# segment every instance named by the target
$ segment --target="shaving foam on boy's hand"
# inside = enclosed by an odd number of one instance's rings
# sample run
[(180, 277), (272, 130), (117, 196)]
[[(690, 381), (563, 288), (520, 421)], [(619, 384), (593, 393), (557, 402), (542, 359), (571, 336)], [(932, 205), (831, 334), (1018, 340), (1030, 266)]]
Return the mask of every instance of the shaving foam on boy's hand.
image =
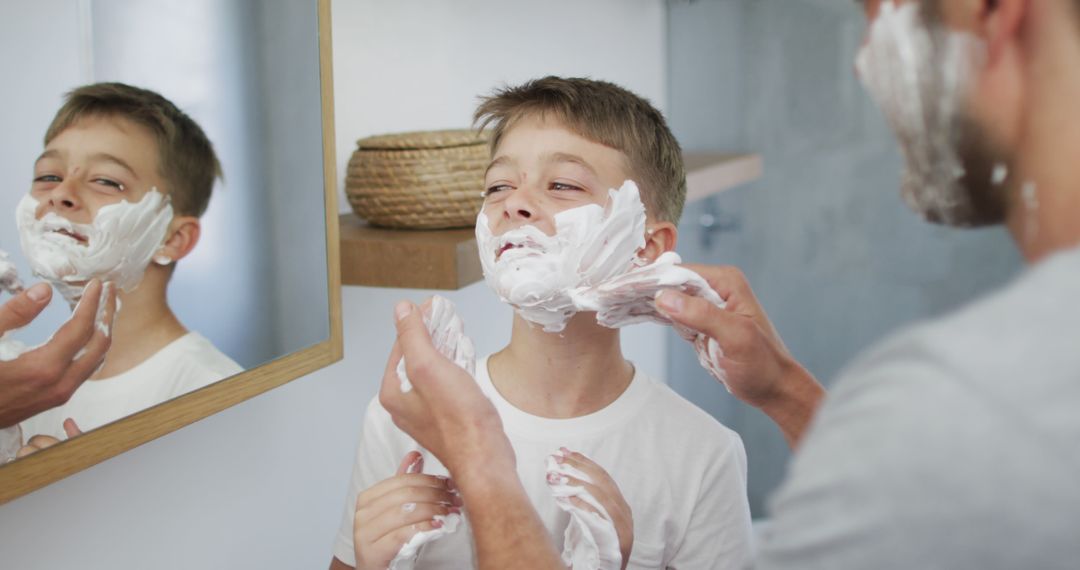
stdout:
[[(388, 570), (413, 570), (418, 559), (422, 547), (445, 536), (456, 532), (463, 519), (460, 513), (452, 512), (447, 515), (435, 515), (434, 520), (438, 524), (437, 528), (416, 533), (401, 548), (393, 559), (389, 562)], [(423, 456), (419, 455), (415, 461), (406, 469), (406, 474), (421, 473), (423, 468)], [(401, 506), (404, 512), (413, 512), (416, 508), (416, 503), (407, 503)]]
[[(464, 332), (464, 323), (456, 312), (454, 304), (446, 298), (436, 295), (423, 305), (423, 320), (431, 337), (432, 343), (438, 352), (468, 372), (470, 376), (475, 376), (475, 348), (471, 340)], [(401, 390), (404, 394), (412, 389), (406, 370), (405, 360), (403, 356), (397, 367), (397, 373), (401, 383)]]
[[(563, 562), (575, 570), (620, 570), (628, 559), (633, 540), (633, 520), (629, 507), (615, 483), (602, 467), (583, 455), (561, 447), (559, 453), (549, 456), (546, 462), (548, 486), (558, 507), (571, 516), (564, 533)], [(600, 500), (608, 502), (607, 508)]]

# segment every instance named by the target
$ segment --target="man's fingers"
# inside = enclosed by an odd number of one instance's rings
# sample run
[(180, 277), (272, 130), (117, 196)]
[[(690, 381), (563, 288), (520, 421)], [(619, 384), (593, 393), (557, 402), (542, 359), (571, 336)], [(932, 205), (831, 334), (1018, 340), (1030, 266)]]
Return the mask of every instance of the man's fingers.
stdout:
[(733, 266), (715, 266), (695, 264), (686, 264), (681, 266), (702, 276), (714, 291), (718, 293), (725, 300), (734, 297), (743, 297), (752, 298), (752, 293), (748, 281), (742, 271)]
[(25, 326), (38, 316), (44, 308), (48, 305), (51, 298), (52, 290), (48, 284), (38, 283), (10, 299), (0, 307), (0, 334), (15, 329)]
[(719, 307), (704, 299), (684, 294), (677, 291), (670, 290), (662, 292), (656, 302), (657, 306), (667, 317), (680, 324), (702, 333), (717, 340), (723, 349), (728, 343), (741, 339), (746, 332), (746, 327), (753, 324), (748, 318)]
[(400, 342), (395, 342), (392, 349), (384, 370), (384, 374), (379, 393), (380, 404), (390, 413), (395, 424), (400, 428), (406, 429), (397, 423), (404, 418), (417, 417), (427, 417), (420, 408), (424, 406), (415, 390), (405, 394), (401, 390), (401, 382), (397, 372), (397, 367), (402, 357)]
[(104, 329), (106, 335), (111, 337), (112, 325), (116, 312), (118, 294), (114, 283), (105, 283), (105, 306), (102, 316), (101, 325)]
[(412, 370), (425, 365), (431, 358), (441, 357), (434, 347), (429, 333), (423, 321), (422, 310), (411, 302), (401, 301), (395, 308), (396, 325), (398, 334), (397, 338), (403, 353), (410, 379), (413, 377)]
[(67, 368), (59, 382), (59, 389), (70, 395), (87, 379), (91, 376), (101, 367), (111, 343), (111, 338), (100, 330), (94, 330), (89, 342), (85, 344), (85, 350)]
[(96, 329), (95, 324), (97, 312), (101, 298), (102, 285), (99, 280), (93, 279), (85, 288), (82, 297), (70, 319), (61, 326), (53, 337), (45, 346), (52, 351), (57, 351), (49, 357), (61, 362), (70, 362), (81, 349), (89, 343)]

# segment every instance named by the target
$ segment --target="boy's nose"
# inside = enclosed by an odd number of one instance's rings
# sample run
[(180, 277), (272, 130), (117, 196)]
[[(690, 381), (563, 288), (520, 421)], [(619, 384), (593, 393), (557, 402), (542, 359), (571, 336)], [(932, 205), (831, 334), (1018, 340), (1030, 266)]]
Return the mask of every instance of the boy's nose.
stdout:
[(73, 187), (73, 183), (68, 180), (64, 180), (49, 191), (46, 202), (53, 209), (59, 211), (70, 211), (78, 208), (79, 202), (77, 195)]
[(531, 220), (536, 214), (537, 210), (535, 204), (529, 195), (530, 191), (526, 188), (521, 188), (512, 191), (511, 195), (506, 198), (505, 205), (505, 214), (509, 220)]

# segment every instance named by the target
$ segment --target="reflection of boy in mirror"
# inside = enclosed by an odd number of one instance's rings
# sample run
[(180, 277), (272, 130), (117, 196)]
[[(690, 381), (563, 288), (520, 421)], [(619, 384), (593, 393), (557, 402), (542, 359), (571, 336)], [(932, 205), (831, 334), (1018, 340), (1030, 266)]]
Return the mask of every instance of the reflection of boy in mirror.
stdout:
[[(557, 335), (528, 322), (515, 313), (510, 343), (503, 350), (477, 362), (475, 379), (495, 404), (515, 452), (518, 475), (550, 534), (560, 543), (569, 518), (557, 506), (548, 487), (546, 458), (564, 447), (573, 451), (565, 461), (591, 478), (595, 485), (588, 488), (613, 521), (624, 568), (738, 568), (749, 558), (750, 531), (745, 452), (739, 436), (659, 382), (647, 376), (622, 356), (619, 331), (599, 326), (594, 313), (577, 313)], [(647, 215), (644, 246), (637, 254), (646, 263), (674, 249), (686, 188), (680, 148), (660, 113), (643, 99), (611, 83), (583, 79), (545, 78), (499, 92), (482, 102), (476, 116), (483, 124), (494, 123), (492, 162), (486, 172), (484, 214), (495, 237), (531, 224), (548, 236), (556, 234), (556, 214), (590, 204), (607, 205), (610, 191), (633, 179), (639, 186)], [(345, 515), (336, 540), (332, 567), (383, 568), (413, 534), (440, 526), (432, 517), (453, 512), (456, 497), (436, 475), (448, 475), (434, 457), (426, 457), (425, 476), (407, 469), (415, 443), (396, 427), (376, 398), (368, 408)], [(459, 531), (423, 546), (417, 568), (462, 568), (474, 566), (468, 533)]]
[(118, 83), (100, 83), (81, 87), (70, 92), (45, 134), (45, 149), (35, 163), (31, 190), (18, 206), (17, 216), (23, 249), (35, 274), (51, 282), (74, 305), (86, 280), (97, 277), (118, 288), (119, 308), (111, 331), (112, 345), (101, 368), (64, 404), (21, 423), (30, 452), (82, 430), (94, 428), (201, 387), (242, 370), (198, 333), (189, 332), (169, 308), (166, 291), (176, 263), (191, 252), (200, 238), (200, 217), (206, 209), (220, 166), (211, 144), (199, 126), (168, 100), (154, 92)]

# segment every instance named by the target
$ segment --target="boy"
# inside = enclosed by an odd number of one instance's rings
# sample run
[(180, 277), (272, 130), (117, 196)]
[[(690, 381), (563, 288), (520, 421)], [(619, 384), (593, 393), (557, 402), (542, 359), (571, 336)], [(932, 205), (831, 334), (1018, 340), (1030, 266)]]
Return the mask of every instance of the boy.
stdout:
[[(738, 568), (749, 558), (750, 522), (746, 493), (745, 453), (739, 437), (666, 387), (641, 373), (621, 354), (618, 331), (598, 325), (595, 313), (575, 313), (565, 322), (542, 322), (518, 306), (509, 346), (476, 364), (476, 380), (494, 402), (516, 454), (518, 474), (551, 535), (560, 543), (569, 519), (552, 497), (545, 464), (552, 453), (565, 447), (560, 459), (589, 476), (594, 483), (585, 486), (609, 514), (617, 532), (623, 568)], [(642, 99), (620, 87), (601, 81), (549, 77), (502, 91), (483, 101), (476, 114), (482, 126), (493, 122), (492, 161), (485, 175), (485, 201), (480, 219), (496, 237), (531, 225), (547, 236), (556, 235), (556, 215), (585, 205), (610, 205), (609, 191), (632, 179), (639, 185), (648, 218), (643, 246), (636, 254), (646, 264), (675, 247), (678, 221), (685, 198), (685, 179), (680, 150), (661, 114)], [(439, 527), (439, 518), (459, 508), (443, 467), (427, 456), (429, 475), (416, 474), (414, 444), (394, 426), (377, 399), (369, 406), (344, 519), (335, 546), (332, 568), (384, 568), (413, 534)], [(473, 565), (469, 533), (458, 531), (426, 545), (417, 560), (418, 568), (465, 568)], [(528, 251), (506, 254), (518, 244), (508, 243), (493, 255), (511, 257), (524, 268), (532, 255)], [(537, 282), (522, 284), (521, 290), (543, 291), (545, 272), (536, 270)], [(490, 284), (506, 276), (486, 275)]]
[(116, 286), (119, 306), (111, 331), (112, 343), (103, 365), (65, 404), (24, 421), (21, 425), (28, 442), (21, 455), (49, 446), (65, 436), (95, 428), (206, 385), (242, 370), (201, 335), (186, 330), (167, 304), (166, 289), (176, 263), (191, 252), (200, 238), (200, 217), (207, 207), (215, 178), (220, 177), (220, 165), (209, 140), (194, 121), (158, 93), (118, 83), (100, 83), (81, 87), (70, 92), (45, 134), (45, 150), (35, 162), (33, 184), (17, 211), (22, 246), (36, 274), (51, 282), (74, 307), (85, 281), (97, 277)]

